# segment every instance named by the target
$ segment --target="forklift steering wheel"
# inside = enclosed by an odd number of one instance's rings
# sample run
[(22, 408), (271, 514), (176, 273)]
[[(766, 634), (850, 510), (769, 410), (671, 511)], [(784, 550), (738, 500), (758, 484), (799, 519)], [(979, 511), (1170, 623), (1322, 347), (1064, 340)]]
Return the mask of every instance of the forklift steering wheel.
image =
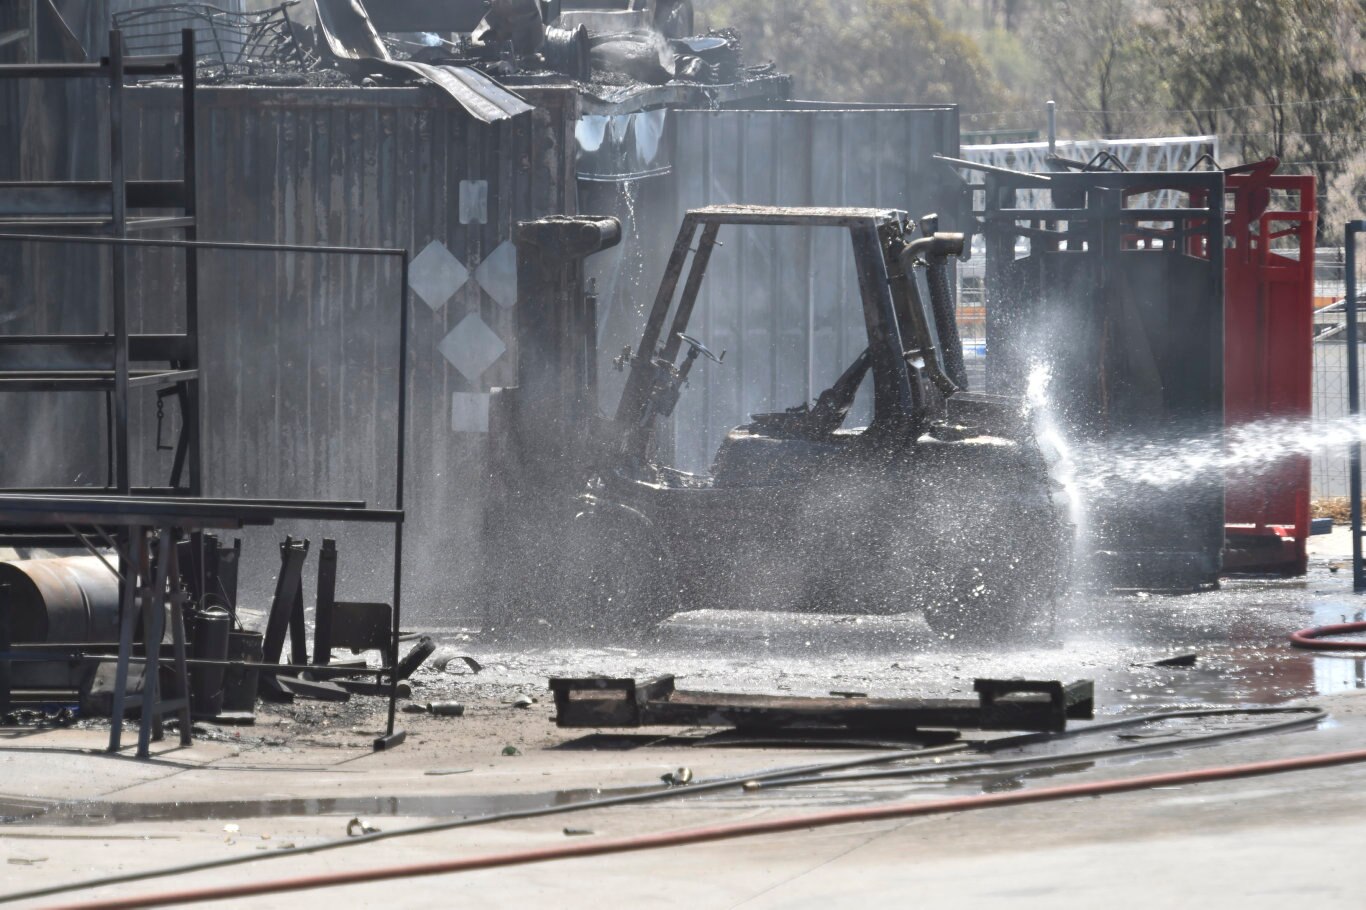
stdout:
[(679, 331), (676, 336), (696, 352), (706, 356), (718, 364), (722, 363), (722, 357), (718, 357), (699, 340)]

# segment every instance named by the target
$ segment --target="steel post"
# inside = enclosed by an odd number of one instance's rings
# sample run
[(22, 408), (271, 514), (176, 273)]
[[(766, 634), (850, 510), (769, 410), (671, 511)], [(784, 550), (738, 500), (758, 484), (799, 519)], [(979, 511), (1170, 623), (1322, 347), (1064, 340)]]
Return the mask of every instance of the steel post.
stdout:
[[(400, 322), (397, 419), (395, 511), (401, 514), (404, 507), (405, 486), (406, 426), (408, 367), (409, 304), (408, 297), (410, 255), (405, 247), (401, 259)], [(397, 746), (405, 739), (405, 733), (395, 729), (399, 679), (397, 672), (401, 614), (403, 535), (403, 523), (401, 519), (394, 523), (392, 614), (391, 642), (387, 662), (390, 668), (389, 702), (385, 737), (374, 740), (375, 751)]]
[[(187, 366), (196, 371), (195, 377), (187, 383), (188, 393), (181, 396), (182, 435), (187, 444), (188, 468), (188, 493), (192, 496), (203, 495), (200, 413), (199, 403), (202, 381), (197, 372), (201, 364), (201, 347), (199, 335), (198, 290), (198, 249), (192, 246), (184, 248), (186, 328), (193, 354), (193, 362)], [(181, 69), (182, 73), (182, 206), (185, 217), (197, 219), (196, 148), (196, 46), (194, 29), (183, 29), (182, 35)], [(185, 240), (197, 240), (197, 227), (193, 219), (183, 234)], [(180, 486), (178, 477), (171, 485)]]
[[(1366, 220), (1347, 223), (1345, 230), (1345, 301), (1347, 348), (1348, 391), (1349, 395), (1348, 414), (1355, 419), (1360, 416), (1360, 374), (1357, 315), (1358, 309), (1356, 271), (1356, 245), (1358, 235), (1366, 230)], [(1349, 485), (1353, 563), (1353, 585), (1356, 592), (1366, 591), (1366, 569), (1362, 557), (1362, 448), (1359, 440), (1349, 444)]]
[[(111, 251), (112, 277), (113, 330), (115, 349), (115, 387), (113, 392), (115, 485), (119, 493), (128, 494), (131, 488), (129, 457), (129, 364), (126, 288), (127, 249), (117, 245)], [(123, 152), (123, 109), (124, 69), (122, 36), (119, 30), (111, 30), (110, 38), (109, 132), (112, 199), (112, 233), (121, 239), (126, 233), (127, 186)]]

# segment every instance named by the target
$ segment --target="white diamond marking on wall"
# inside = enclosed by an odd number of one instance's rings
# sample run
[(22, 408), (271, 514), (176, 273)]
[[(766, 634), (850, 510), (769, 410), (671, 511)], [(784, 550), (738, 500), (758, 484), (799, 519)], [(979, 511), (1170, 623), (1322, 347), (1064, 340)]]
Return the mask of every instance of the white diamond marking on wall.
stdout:
[(410, 262), (409, 275), (409, 286), (434, 311), (440, 310), (469, 279), (469, 271), (449, 250), (440, 240), (433, 240)]
[(475, 281), (503, 308), (512, 307), (517, 301), (517, 256), (514, 244), (509, 240), (502, 243), (477, 266), (474, 272)]
[(482, 375), (507, 349), (506, 343), (479, 317), (478, 313), (472, 312), (463, 319), (439, 343), (438, 348), (448, 361), (470, 382), (477, 385)]
[(451, 422), (453, 431), (461, 432), (487, 433), (489, 428), (489, 416), (490, 396), (485, 393), (465, 393), (457, 392), (452, 394)]

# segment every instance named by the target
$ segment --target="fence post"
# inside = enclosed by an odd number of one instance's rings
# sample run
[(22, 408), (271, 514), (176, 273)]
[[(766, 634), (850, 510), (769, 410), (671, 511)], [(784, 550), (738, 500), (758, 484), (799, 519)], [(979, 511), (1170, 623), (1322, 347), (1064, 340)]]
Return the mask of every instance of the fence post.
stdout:
[[(1348, 414), (1355, 420), (1360, 415), (1360, 386), (1357, 319), (1356, 250), (1357, 235), (1366, 230), (1366, 221), (1347, 222), (1345, 230), (1345, 312), (1347, 323)], [(1362, 559), (1362, 472), (1361, 443), (1358, 437), (1349, 445), (1349, 487), (1352, 533), (1353, 575), (1354, 592), (1366, 591), (1366, 568)]]

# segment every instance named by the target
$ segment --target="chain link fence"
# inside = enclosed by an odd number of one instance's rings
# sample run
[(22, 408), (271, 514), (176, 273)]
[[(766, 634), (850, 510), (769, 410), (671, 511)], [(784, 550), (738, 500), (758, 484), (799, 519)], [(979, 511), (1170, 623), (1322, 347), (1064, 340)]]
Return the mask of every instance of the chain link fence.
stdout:
[[(1346, 314), (1344, 301), (1346, 290), (1345, 254), (1343, 248), (1321, 248), (1316, 251), (1315, 314), (1313, 365), (1313, 412), (1316, 422), (1344, 418), (1348, 413), (1348, 386)], [(1312, 500), (1319, 501), (1347, 497), (1349, 493), (1348, 460), (1346, 449), (1333, 448), (1320, 451), (1313, 455), (1311, 481)], [(1366, 332), (1359, 329), (1359, 345), (1366, 341)]]

